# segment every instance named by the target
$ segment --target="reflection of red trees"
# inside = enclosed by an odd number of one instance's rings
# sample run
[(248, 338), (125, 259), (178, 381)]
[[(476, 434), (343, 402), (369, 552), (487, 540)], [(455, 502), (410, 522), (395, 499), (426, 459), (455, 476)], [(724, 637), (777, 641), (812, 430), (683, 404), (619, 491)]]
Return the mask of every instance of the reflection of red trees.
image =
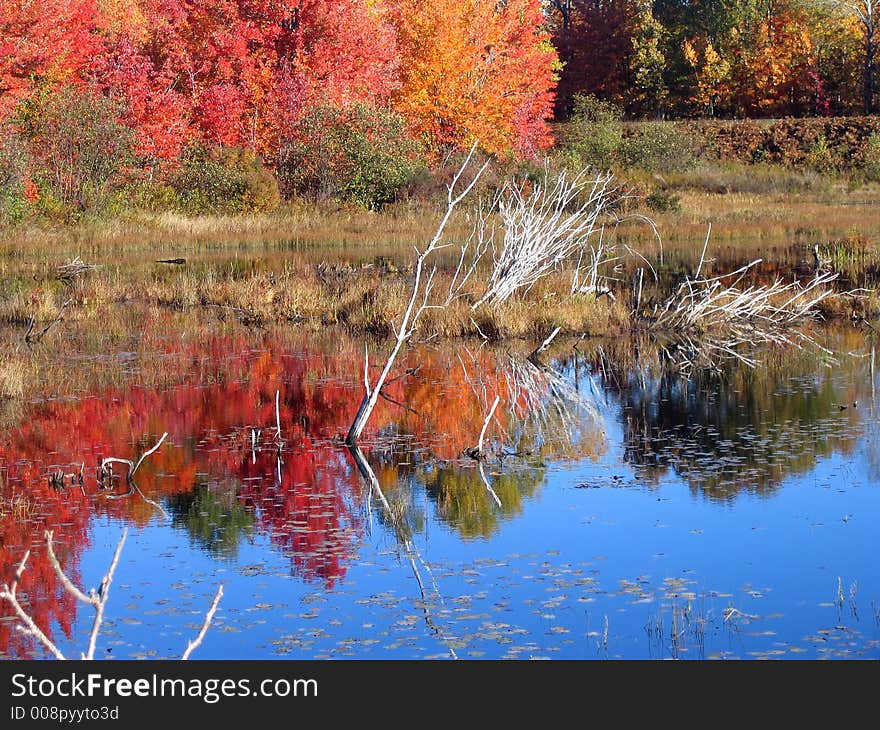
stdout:
[[(20, 590), (28, 596), (39, 626), (48, 632), (53, 622), (69, 634), (77, 606), (61, 589), (46, 558), (42, 536), (45, 528), (56, 530), (56, 543), (69, 551), (61, 561), (74, 577), (79, 556), (87, 541), (90, 510), (141, 526), (157, 515), (156, 508), (137, 495), (111, 500), (96, 482), (96, 467), (105, 456), (137, 457), (167, 431), (170, 439), (140, 467), (136, 480), (142, 492), (154, 500), (190, 491), (202, 484), (234, 484), (237, 500), (253, 513), (256, 525), (291, 558), (294, 574), (332, 586), (345, 572), (360, 525), (356, 505), (360, 492), (358, 475), (346, 451), (334, 443), (353, 417), (362, 394), (355, 374), (363, 352), (356, 343), (334, 342), (332, 351), (289, 350), (271, 343), (256, 353), (245, 338), (217, 337), (188, 347), (168, 340), (150, 343), (152, 354), (144, 363), (143, 380), (163, 383), (161, 388), (138, 386), (124, 390), (106, 389), (75, 400), (54, 400), (35, 406), (18, 428), (0, 438), (0, 495), (8, 499), (13, 491), (26, 494), (35, 511), (30, 520), (18, 521), (7, 515), (0, 519), (0, 571), (8, 582), (26, 548), (33, 550)], [(419, 416), (381, 400), (370, 423), (373, 434), (390, 429), (429, 437), (432, 452), (446, 459), (474, 443), (483, 418), (482, 405), (461, 371), (439, 357), (414, 376), (396, 381), (387, 388), (392, 399), (412, 403)], [(84, 462), (84, 486), (75, 484), (59, 491), (50, 486), (46, 476), (58, 469), (78, 472)], [(27, 656), (30, 646), (10, 634), (12, 622), (0, 621), (0, 650)], [(284, 444), (280, 454), (280, 475), (274, 425), (276, 390), (280, 391), (280, 416)], [(251, 449), (251, 428), (263, 430), (256, 449)], [(491, 380), (494, 371), (487, 358), (480, 377)], [(128, 491), (122, 478), (112, 493), (118, 495)], [(151, 379), (150, 367), (162, 375)]]
[[(88, 501), (79, 489), (63, 494), (50, 487), (48, 481), (42, 478), (33, 478), (34, 464), (26, 462), (6, 462), (0, 450), (0, 461), (3, 465), (2, 495), (7, 504), (17, 504), (0, 521), (0, 582), (12, 583), (15, 572), (26, 550), (30, 547), (31, 553), (18, 587), (19, 598), (27, 598), (34, 621), (45, 630), (54, 621), (65, 635), (69, 637), (76, 612), (76, 600), (62, 589), (49, 562), (43, 538), (44, 530), (54, 530), (57, 553), (61, 564), (72, 578), (76, 579), (75, 565), (77, 556), (87, 543), (87, 528), (89, 516)], [(30, 638), (14, 629), (14, 621), (0, 620), (0, 656), (7, 652), (16, 657), (28, 657), (35, 645)], [(0, 608), (0, 619), (12, 613), (5, 601)], [(19, 499), (11, 497), (14, 489)]]

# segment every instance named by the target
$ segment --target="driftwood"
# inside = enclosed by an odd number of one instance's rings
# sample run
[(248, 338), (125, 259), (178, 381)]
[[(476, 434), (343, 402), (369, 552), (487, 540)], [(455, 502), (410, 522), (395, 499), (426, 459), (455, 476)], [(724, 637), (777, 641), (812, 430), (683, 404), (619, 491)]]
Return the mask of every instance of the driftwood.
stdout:
[[(91, 589), (86, 593), (76, 586), (64, 572), (54, 551), (53, 532), (48, 530), (44, 533), (49, 560), (64, 590), (81, 602), (90, 606), (96, 611), (89, 634), (87, 649), (79, 655), (82, 660), (94, 660), (98, 636), (103, 622), (105, 608), (109, 595), (109, 591), (127, 535), (127, 528), (123, 533), (116, 547), (110, 565), (97, 590)], [(20, 563), (11, 586), (4, 583), (0, 592), (0, 599), (5, 600), (12, 606), (21, 623), (17, 627), (20, 631), (33, 637), (58, 660), (67, 659), (55, 643), (40, 629), (18, 600), (17, 591), (18, 583), (25, 569), (30, 553), (28, 549)], [(222, 583), (218, 589), (201, 629), (195, 639), (189, 643), (181, 658), (188, 659), (192, 651), (200, 645), (209, 627), (223, 592)]]
[(70, 261), (57, 267), (55, 278), (68, 284), (72, 283), (77, 277), (86, 272), (97, 268), (93, 265), (85, 263), (77, 257)]
[(56, 325), (62, 321), (65, 312), (67, 308), (74, 300), (68, 298), (62, 305), (57, 316), (38, 332), (34, 332), (36, 325), (36, 317), (31, 317), (27, 331), (24, 337), (24, 341), (29, 344), (39, 342), (46, 333)]
[(99, 483), (106, 486), (112, 478), (113, 474), (112, 467), (113, 463), (119, 463), (128, 465), (129, 469), (127, 476), (127, 481), (131, 482), (135, 473), (145, 459), (159, 449), (169, 433), (165, 432), (154, 446), (143, 454), (136, 463), (128, 459), (116, 457), (107, 457), (102, 460), (98, 474), (98, 479)]

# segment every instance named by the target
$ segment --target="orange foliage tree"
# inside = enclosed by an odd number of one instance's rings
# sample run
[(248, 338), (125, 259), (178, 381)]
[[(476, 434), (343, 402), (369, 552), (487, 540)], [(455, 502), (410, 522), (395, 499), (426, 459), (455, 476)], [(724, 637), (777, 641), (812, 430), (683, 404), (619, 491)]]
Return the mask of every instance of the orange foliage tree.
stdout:
[(436, 153), (458, 148), (467, 148), (476, 140), (487, 152), (530, 156), (549, 145), (551, 140), (547, 122), (552, 113), (557, 55), (544, 24), (540, 0), (511, 0), (503, 4), (492, 0), (437, 0), (433, 2), (418, 0), (393, 0), (391, 16), (399, 33), (402, 84), (394, 99), (395, 106)]

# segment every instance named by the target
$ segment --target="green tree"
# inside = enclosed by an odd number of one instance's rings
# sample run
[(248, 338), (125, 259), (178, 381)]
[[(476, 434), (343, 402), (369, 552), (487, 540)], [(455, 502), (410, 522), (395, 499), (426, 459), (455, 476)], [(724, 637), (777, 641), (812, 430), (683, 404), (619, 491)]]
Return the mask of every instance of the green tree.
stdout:
[(389, 109), (367, 103), (358, 103), (346, 107), (322, 106), (307, 113), (294, 128), (282, 150), (279, 162), (279, 174), (286, 192), (326, 199), (337, 199), (354, 203), (371, 210), (377, 210), (394, 201), (402, 188), (422, 165), (422, 149), (420, 144), (412, 139), (404, 119)]
[(118, 121), (124, 111), (118, 104), (91, 88), (66, 85), (55, 91), (36, 95), (23, 104), (19, 116), (24, 136), (28, 140), (33, 160), (33, 176), (40, 190), (41, 197), (47, 194), (74, 210), (83, 212), (101, 201), (119, 174), (129, 162), (134, 142), (134, 131)]

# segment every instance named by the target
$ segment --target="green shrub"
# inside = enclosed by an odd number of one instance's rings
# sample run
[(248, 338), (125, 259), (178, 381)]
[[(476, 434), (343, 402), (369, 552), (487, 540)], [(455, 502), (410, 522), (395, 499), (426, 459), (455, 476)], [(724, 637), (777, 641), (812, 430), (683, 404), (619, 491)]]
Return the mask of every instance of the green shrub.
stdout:
[(56, 204), (78, 213), (97, 207), (104, 197), (120, 179), (120, 173), (130, 161), (134, 138), (134, 131), (118, 121), (123, 111), (118, 104), (87, 87), (64, 86), (56, 90), (38, 93), (23, 104), (19, 111), (20, 125), (29, 144), (33, 162), (32, 174), (41, 194), (54, 199), (53, 210)]
[(823, 174), (831, 173), (837, 170), (839, 166), (824, 136), (820, 136), (811, 147), (805, 158), (805, 163), (808, 168)]
[(0, 129), (0, 223), (16, 223), (22, 219), (27, 208), (27, 201), (25, 197), (25, 188), (27, 177), (28, 163), (28, 153), (25, 143), (17, 133), (10, 128)]
[(183, 156), (180, 167), (170, 178), (170, 190), (160, 186), (153, 190), (145, 189), (141, 195), (146, 207), (159, 208), (166, 204), (190, 214), (269, 212), (278, 207), (280, 197), (277, 180), (253, 151), (235, 147), (211, 147), (196, 146), (187, 150)]
[(869, 136), (862, 148), (858, 153), (856, 160), (856, 165), (866, 180), (874, 182), (880, 182), (880, 133), (875, 132)]
[(581, 168), (586, 167), (609, 169), (614, 163), (623, 141), (622, 109), (609, 102), (603, 101), (592, 95), (575, 95), (573, 112), (562, 135), (563, 155), (569, 163)]
[(351, 202), (370, 210), (378, 210), (395, 200), (402, 189), (423, 167), (421, 146), (410, 137), (404, 119), (392, 111), (375, 105), (359, 103), (347, 107), (321, 106), (306, 114), (292, 130), (279, 158), (279, 174), (286, 193), (303, 195), (319, 199), (334, 199)]
[(661, 188), (660, 187), (645, 197), (645, 203), (648, 208), (655, 212), (680, 212), (681, 208), (680, 197), (669, 191)]
[(672, 123), (648, 122), (637, 126), (633, 133), (625, 136), (620, 149), (621, 163), (627, 167), (643, 169), (652, 172), (660, 172), (664, 173), (684, 171), (693, 167), (696, 161), (696, 151), (693, 141), (677, 129)]

